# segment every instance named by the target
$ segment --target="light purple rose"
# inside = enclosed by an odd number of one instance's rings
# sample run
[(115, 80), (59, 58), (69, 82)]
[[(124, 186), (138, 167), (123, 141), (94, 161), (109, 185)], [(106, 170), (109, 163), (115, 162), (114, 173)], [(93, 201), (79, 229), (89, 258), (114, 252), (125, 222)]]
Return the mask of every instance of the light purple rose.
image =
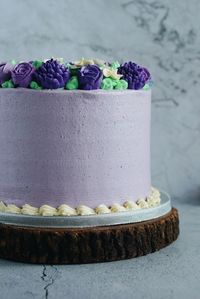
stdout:
[(24, 88), (28, 87), (30, 83), (32, 80), (32, 76), (35, 71), (35, 69), (32, 65), (31, 63), (23, 62), (18, 64), (17, 64), (11, 72), (11, 74), (12, 80), (15, 86), (20, 87), (24, 87)]
[(11, 76), (11, 71), (13, 70), (14, 66), (12, 64), (8, 63), (0, 63), (0, 84), (2, 84), (6, 81), (10, 80)]

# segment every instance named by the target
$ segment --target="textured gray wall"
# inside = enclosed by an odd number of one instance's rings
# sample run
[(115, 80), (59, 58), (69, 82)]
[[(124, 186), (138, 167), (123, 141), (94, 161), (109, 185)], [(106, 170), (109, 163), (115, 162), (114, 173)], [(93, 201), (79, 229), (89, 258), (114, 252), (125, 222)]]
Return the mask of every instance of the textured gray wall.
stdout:
[(0, 37), (0, 54), (1, 60), (13, 59), (46, 58), (52, 56), (69, 59), (76, 59), (82, 56), (87, 57), (97, 57), (112, 60), (126, 60), (131, 59), (148, 67), (152, 72), (155, 82), (153, 91), (152, 128), (152, 176), (154, 184), (168, 191), (174, 197), (187, 201), (188, 196), (195, 201), (199, 195), (200, 177), (200, 159), (199, 155), (200, 149), (200, 94), (199, 90), (200, 68), (200, 49), (199, 22), (200, 0), (178, 0), (174, 1), (166, 0), (132, 0), (61, 0), (57, 1), (49, 0), (9, 0), (5, 1), (1, 0)]

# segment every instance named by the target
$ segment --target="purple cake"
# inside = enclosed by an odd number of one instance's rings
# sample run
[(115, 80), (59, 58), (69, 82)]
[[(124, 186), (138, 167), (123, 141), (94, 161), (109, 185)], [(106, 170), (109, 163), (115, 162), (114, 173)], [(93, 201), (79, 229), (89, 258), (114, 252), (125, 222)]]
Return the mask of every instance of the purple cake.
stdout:
[(151, 105), (150, 74), (146, 69), (132, 62), (124, 63), (107, 63), (97, 60), (83, 60), (73, 63), (67, 63), (52, 59), (45, 61), (36, 61), (17, 63), (0, 63), (0, 140), (0, 210), (5, 212), (20, 213), (34, 215), (81, 215), (99, 213), (105, 213), (150, 207), (159, 204), (159, 191), (151, 187), (150, 164), (150, 123)]

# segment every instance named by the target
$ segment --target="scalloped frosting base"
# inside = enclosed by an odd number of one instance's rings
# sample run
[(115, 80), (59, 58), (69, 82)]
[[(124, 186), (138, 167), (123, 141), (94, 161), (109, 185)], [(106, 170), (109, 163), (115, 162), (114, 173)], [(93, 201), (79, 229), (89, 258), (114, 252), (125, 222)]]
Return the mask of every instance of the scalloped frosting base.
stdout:
[(133, 211), (140, 209), (149, 208), (157, 206), (160, 204), (160, 193), (158, 189), (151, 187), (150, 194), (146, 199), (142, 198), (138, 199), (136, 202), (129, 200), (125, 201), (123, 205), (117, 204), (119, 203), (114, 203), (109, 207), (103, 204), (100, 205), (94, 209), (90, 207), (83, 205), (73, 208), (65, 204), (63, 204), (56, 208), (48, 205), (43, 205), (39, 208), (26, 204), (21, 207), (17, 207), (16, 205), (10, 204), (6, 205), (3, 201), (0, 202), (0, 212), (20, 214), (36, 216), (36, 215), (45, 216), (75, 216), (101, 214), (120, 212), (128, 211), (132, 210)]

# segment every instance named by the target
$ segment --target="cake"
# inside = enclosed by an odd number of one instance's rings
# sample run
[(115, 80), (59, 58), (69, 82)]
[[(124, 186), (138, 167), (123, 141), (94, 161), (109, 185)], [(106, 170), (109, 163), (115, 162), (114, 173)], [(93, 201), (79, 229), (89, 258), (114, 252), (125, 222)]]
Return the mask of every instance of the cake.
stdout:
[[(150, 74), (146, 69), (130, 62), (120, 65), (118, 63), (108, 64), (100, 61), (84, 60), (74, 63), (64, 64), (52, 59), (45, 62), (35, 61), (27, 63), (11, 64), (3, 64), (1, 79), (0, 102), (0, 188), (1, 210), (17, 213), (49, 215), (77, 215), (120, 211), (148, 206), (148, 199), (151, 206), (159, 202), (159, 192), (151, 187), (150, 166), (150, 119), (151, 103)], [(130, 78), (131, 71), (138, 77), (132, 82)], [(63, 82), (60, 83), (56, 76)]]
[(172, 209), (169, 196), (152, 186), (150, 167), (150, 140), (151, 94), (152, 77), (147, 69), (131, 61), (120, 64), (116, 62), (111, 63), (96, 59), (84, 59), (74, 62), (66, 62), (62, 59), (51, 59), (42, 61), (38, 60), (26, 62), (9, 62), (0, 64), (0, 233), (0, 257), (21, 261), (36, 263), (79, 263), (116, 260), (138, 256), (157, 250), (169, 244), (178, 237), (178, 215), (176, 209)]

